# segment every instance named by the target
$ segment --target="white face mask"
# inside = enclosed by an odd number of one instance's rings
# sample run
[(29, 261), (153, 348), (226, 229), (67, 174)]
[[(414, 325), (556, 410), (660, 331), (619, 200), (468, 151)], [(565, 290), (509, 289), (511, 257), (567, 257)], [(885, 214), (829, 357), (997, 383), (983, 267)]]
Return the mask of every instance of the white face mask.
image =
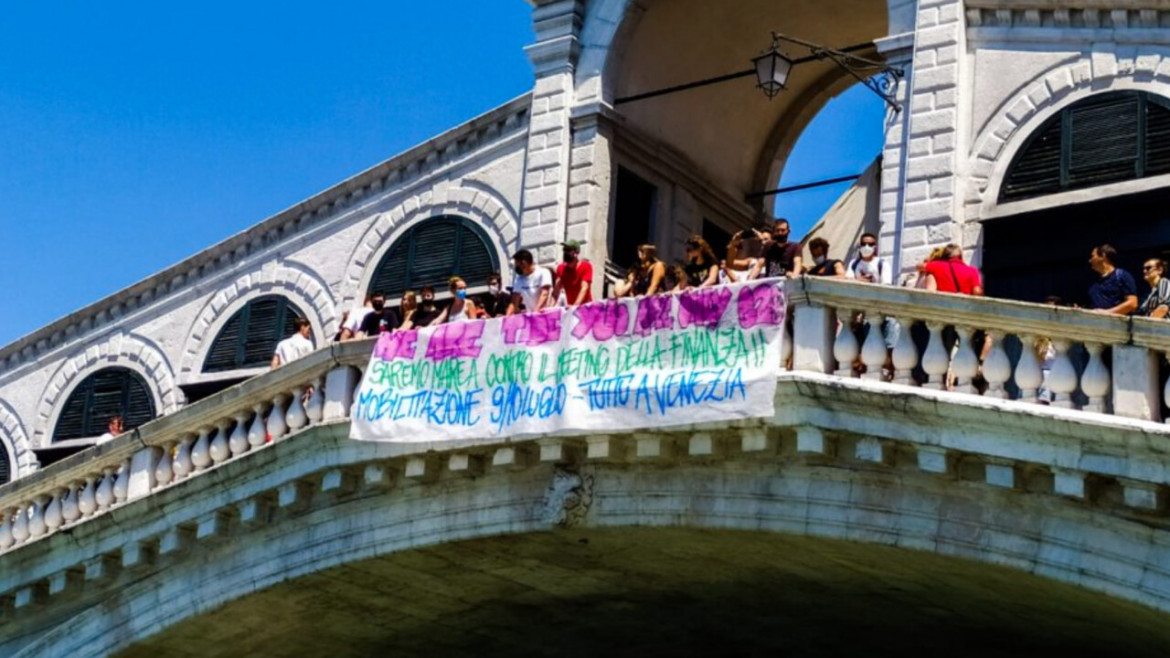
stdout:
[(875, 252), (875, 247), (870, 245), (864, 245), (859, 247), (859, 253), (864, 257), (868, 257), (872, 256)]
[(500, 285), (496, 284), (492, 284), (488, 286), (489, 292), (494, 295), (499, 293), (501, 289)]
[(824, 263), (827, 257), (823, 256), (815, 256), (814, 259), (815, 264), (820, 265)]

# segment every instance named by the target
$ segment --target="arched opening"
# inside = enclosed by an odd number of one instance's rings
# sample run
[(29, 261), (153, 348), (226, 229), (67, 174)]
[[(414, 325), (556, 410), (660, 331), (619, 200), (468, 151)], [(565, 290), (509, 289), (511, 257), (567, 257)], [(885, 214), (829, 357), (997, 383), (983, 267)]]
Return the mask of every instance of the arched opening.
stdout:
[(125, 431), (131, 430), (155, 418), (156, 414), (155, 402), (147, 383), (140, 374), (128, 368), (115, 366), (104, 368), (88, 376), (75, 388), (66, 400), (57, 418), (52, 437), (54, 442), (98, 437), (107, 431), (109, 420), (115, 416), (122, 416)]
[[(854, 79), (830, 61), (811, 58), (793, 67), (785, 91), (770, 100), (756, 87), (754, 74), (710, 85), (648, 97), (645, 93), (751, 69), (753, 58), (770, 47), (772, 30), (834, 48), (855, 48), (856, 55), (878, 58), (871, 42), (887, 35), (887, 2), (799, 2), (779, 4), (765, 0), (717, 3), (700, 0), (646, 0), (626, 16), (630, 24), (618, 30), (604, 74), (621, 120), (613, 126), (613, 177), (615, 190), (610, 210), (608, 254), (619, 265), (628, 265), (630, 243), (655, 242), (666, 259), (680, 258), (686, 237), (696, 232), (718, 240), (770, 214), (772, 199), (758, 194), (775, 186), (794, 143), (825, 103), (848, 87)], [(789, 55), (798, 59), (810, 54), (791, 46)]]
[(888, 546), (760, 532), (639, 528), (616, 528), (546, 532), (443, 544), (357, 561), (288, 580), (179, 623), (118, 653), (121, 658), (150, 657), (184, 646), (184, 655), (374, 656), (673, 655), (944, 655), (960, 657), (1037, 654), (1163, 656), (1170, 636), (1160, 612), (1005, 567)]
[(9, 457), (8, 451), (2, 446), (0, 446), (0, 485), (7, 483), (13, 479), (13, 472), (15, 469)]
[(202, 372), (211, 373), (245, 369), (264, 368), (270, 364), (277, 344), (295, 332), (295, 320), (307, 317), (299, 308), (285, 297), (278, 295), (269, 295), (252, 299), (231, 317), (213, 341), (203, 364)]
[(382, 257), (374, 271), (367, 292), (384, 294), (388, 300), (398, 300), (406, 290), (416, 290), (427, 285), (433, 286), (439, 294), (446, 291), (448, 278), (457, 275), (462, 277), (470, 288), (485, 286), (490, 274), (499, 270), (499, 260), (485, 231), (473, 221), (460, 216), (444, 215), (425, 220), (413, 226), (395, 241)]
[(1128, 91), (1093, 95), (1065, 107), (1032, 132), (1010, 164), (999, 190), (999, 212), (984, 224), (983, 265), (987, 294), (1028, 301), (1041, 301), (1056, 295), (1066, 302), (1087, 305), (1086, 291), (1095, 276), (1086, 263), (1092, 246), (1109, 242), (1119, 250), (1119, 266), (1136, 276), (1141, 294), (1140, 267), (1145, 258), (1170, 256), (1170, 225), (1167, 221), (1170, 193), (1163, 175), (1170, 174), (1170, 100), (1142, 92)]

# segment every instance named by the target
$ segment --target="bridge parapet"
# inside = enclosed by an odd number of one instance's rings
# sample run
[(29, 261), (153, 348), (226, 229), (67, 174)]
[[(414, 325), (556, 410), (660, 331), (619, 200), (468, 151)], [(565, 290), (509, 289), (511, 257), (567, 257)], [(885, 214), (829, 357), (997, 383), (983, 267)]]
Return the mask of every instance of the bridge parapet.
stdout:
[[(1078, 309), (807, 277), (794, 283), (789, 297), (795, 306), (794, 368), (880, 381), (884, 366), (893, 365), (893, 383), (1008, 399), (1156, 421), (1161, 420), (1163, 404), (1170, 405), (1170, 383), (1162, 386), (1158, 366), (1170, 352), (1170, 324), (1163, 320), (1113, 316)], [(1050, 346), (1051, 363), (1046, 367), (1039, 352)], [(896, 343), (888, 350), (884, 336), (896, 334)], [(983, 335), (991, 341), (982, 355)]]

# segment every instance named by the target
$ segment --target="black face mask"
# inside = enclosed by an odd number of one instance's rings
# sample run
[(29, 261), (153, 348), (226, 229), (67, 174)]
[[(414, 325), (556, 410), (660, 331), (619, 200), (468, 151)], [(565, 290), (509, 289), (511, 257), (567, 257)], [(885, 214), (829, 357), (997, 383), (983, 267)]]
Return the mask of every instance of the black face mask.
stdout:
[(384, 307), (384, 300), (373, 300), (372, 305), (373, 310), (378, 311), (382, 311)]

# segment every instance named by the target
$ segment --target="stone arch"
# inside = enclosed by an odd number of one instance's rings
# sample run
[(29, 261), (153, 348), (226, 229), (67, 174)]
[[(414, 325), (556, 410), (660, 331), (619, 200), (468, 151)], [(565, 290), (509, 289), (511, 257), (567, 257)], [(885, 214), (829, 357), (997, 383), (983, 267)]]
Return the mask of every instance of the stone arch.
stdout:
[(39, 468), (39, 462), (33, 450), (32, 444), (19, 417), (13, 408), (5, 400), (0, 399), (0, 446), (4, 451), (12, 469), (11, 478), (15, 480), (30, 474)]
[[(214, 483), (201, 484), (231, 506), (268, 493), (276, 483), (304, 483), (320, 469), (370, 463), (377, 488), (366, 495), (315, 496), (297, 516), (250, 521), (231, 542), (201, 541), (165, 564), (146, 565), (136, 580), (111, 590), (101, 606), (85, 605), (66, 623), (38, 633), (20, 655), (85, 655), (88, 646), (110, 653), (217, 608), (292, 580), (363, 560), (477, 540), (559, 535), (567, 546), (596, 532), (686, 532), (733, 542), (738, 531), (809, 539), (813, 546), (871, 546), (899, 569), (915, 570), (920, 560), (948, 559), (977, 584), (985, 573), (1002, 582), (1021, 579), (1106, 606), (1122, 605), (1151, 619), (1161, 613), (1132, 604), (1141, 603), (1165, 612), (1168, 599), (1157, 578), (1157, 538), (1142, 524), (1096, 512), (1072, 502), (1029, 497), (993, 486), (969, 486), (923, 473), (890, 473), (813, 464), (740, 463), (733, 478), (717, 463), (590, 466), (573, 471), (546, 465), (524, 469), (493, 469), (482, 476), (397, 488), (381, 481), (376, 446), (306, 434), (290, 442), (280, 462), (226, 469)], [(193, 491), (170, 489), (147, 514), (166, 514), (166, 524), (176, 523)], [(312, 546), (312, 550), (293, 551), (287, 560), (272, 560), (274, 541), (283, 546)], [(106, 530), (125, 541), (135, 529), (110, 518)], [(189, 582), (189, 588), (160, 587), (163, 582)], [(1109, 542), (1082, 541), (1107, 532)]]
[(970, 221), (978, 220), (997, 206), (1000, 188), (1011, 162), (1033, 132), (1049, 118), (1067, 106), (1092, 95), (1112, 91), (1145, 91), (1164, 96), (1170, 95), (1170, 58), (1157, 54), (1145, 54), (1135, 59), (1119, 59), (1112, 53), (1093, 53), (1054, 66), (1017, 91), (1004, 102), (972, 142), (973, 146), (968, 162), (968, 178), (965, 193), (965, 220)]
[(164, 352), (155, 342), (140, 335), (117, 330), (95, 344), (91, 344), (65, 360), (52, 376), (38, 403), (33, 440), (34, 447), (48, 447), (62, 404), (75, 387), (88, 376), (107, 366), (122, 366), (134, 371), (142, 377), (151, 393), (158, 415), (165, 415), (178, 409), (184, 401), (182, 392), (177, 388), (173, 366)]
[(342, 285), (342, 307), (347, 308), (360, 298), (374, 274), (374, 268), (381, 258), (404, 233), (415, 224), (429, 218), (444, 215), (456, 215), (465, 217), (477, 223), (483, 228), (498, 256), (500, 263), (506, 263), (518, 236), (518, 219), (499, 195), (485, 186), (477, 184), (474, 190), (460, 186), (447, 189), (444, 194), (438, 189), (407, 198), (392, 209), (375, 217), (351, 254)]
[(277, 294), (286, 296), (305, 312), (311, 324), (318, 347), (327, 343), (338, 328), (338, 314), (329, 287), (317, 274), (302, 264), (287, 260), (269, 262), (251, 272), (242, 275), (216, 292), (201, 309), (185, 341), (178, 374), (184, 381), (201, 372), (201, 366), (215, 338), (228, 320), (250, 300), (266, 295)]

